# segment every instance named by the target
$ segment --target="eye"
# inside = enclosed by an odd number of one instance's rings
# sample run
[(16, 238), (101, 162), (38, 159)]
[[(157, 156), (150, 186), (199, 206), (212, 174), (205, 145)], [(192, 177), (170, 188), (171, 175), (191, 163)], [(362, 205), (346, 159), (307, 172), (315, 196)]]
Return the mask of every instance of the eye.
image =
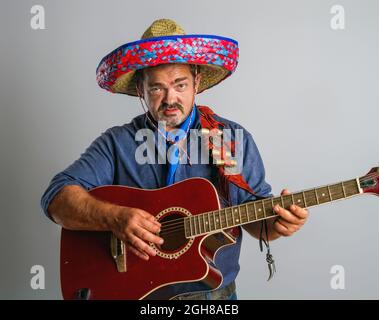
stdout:
[(187, 84), (185, 83), (181, 83), (176, 86), (179, 91), (183, 91), (187, 86)]
[(161, 88), (157, 87), (153, 87), (149, 89), (149, 92), (152, 94), (156, 94), (160, 92), (161, 90)]

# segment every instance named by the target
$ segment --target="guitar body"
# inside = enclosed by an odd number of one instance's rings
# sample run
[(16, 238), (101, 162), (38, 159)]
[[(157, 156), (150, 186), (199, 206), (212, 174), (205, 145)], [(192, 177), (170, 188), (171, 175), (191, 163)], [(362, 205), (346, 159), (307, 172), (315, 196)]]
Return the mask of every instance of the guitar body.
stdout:
[[(227, 233), (210, 234), (189, 239), (185, 237), (183, 227), (181, 232), (174, 232), (161, 235), (166, 242), (160, 247), (156, 247), (158, 254), (145, 261), (126, 251), (125, 259), (126, 271), (122, 273), (118, 271), (110, 250), (111, 232), (73, 231), (62, 229), (61, 244), (61, 286), (64, 299), (76, 299), (79, 289), (90, 289), (89, 299), (169, 299), (186, 291), (181, 292), (177, 284), (184, 283), (196, 283), (197, 291), (211, 290), (220, 286), (223, 279), (219, 270), (215, 268), (213, 262), (217, 250), (222, 246), (235, 243), (235, 239)], [(122, 186), (102, 186), (91, 190), (90, 194), (97, 198), (117, 205), (140, 208), (152, 214), (162, 223), (176, 223), (170, 221), (184, 216), (195, 215), (220, 208), (217, 192), (213, 185), (207, 180), (202, 178), (191, 178), (164, 188), (152, 190), (146, 190)]]
[(216, 268), (214, 262), (217, 251), (224, 246), (234, 244), (239, 232), (237, 226), (275, 217), (274, 205), (279, 204), (286, 208), (293, 204), (306, 208), (363, 194), (379, 195), (379, 167), (374, 167), (365, 176), (329, 185), (277, 197), (257, 200), (220, 210), (220, 205), (216, 189), (208, 180), (201, 178), (191, 178), (161, 189), (146, 190), (122, 186), (104, 186), (92, 189), (89, 193), (101, 200), (123, 206), (139, 208), (151, 213), (161, 224), (160, 236), (165, 240), (162, 246), (151, 244), (158, 254), (145, 261), (128, 252), (122, 242), (109, 232), (89, 232), (62, 230), (61, 243), (61, 285), (64, 299), (169, 299), (183, 293), (213, 290), (220, 286), (223, 280), (221, 272)]

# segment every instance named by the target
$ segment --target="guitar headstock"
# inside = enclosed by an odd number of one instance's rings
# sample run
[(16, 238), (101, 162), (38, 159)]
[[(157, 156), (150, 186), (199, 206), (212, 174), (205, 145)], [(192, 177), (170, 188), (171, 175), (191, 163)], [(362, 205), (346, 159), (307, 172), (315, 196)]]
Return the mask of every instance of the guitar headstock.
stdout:
[(379, 167), (374, 167), (364, 176), (359, 178), (360, 186), (362, 189), (364, 193), (373, 193), (379, 196)]

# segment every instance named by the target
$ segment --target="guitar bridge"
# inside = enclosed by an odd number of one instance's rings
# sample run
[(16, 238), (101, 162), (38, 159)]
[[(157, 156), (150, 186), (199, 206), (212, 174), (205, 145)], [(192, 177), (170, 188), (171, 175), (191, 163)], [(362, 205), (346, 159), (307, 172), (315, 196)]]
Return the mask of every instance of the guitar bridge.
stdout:
[(125, 243), (120, 240), (112, 233), (111, 236), (111, 254), (113, 258), (115, 261), (118, 272), (126, 272), (127, 270), (127, 260), (126, 262), (127, 256), (127, 252), (125, 248)]

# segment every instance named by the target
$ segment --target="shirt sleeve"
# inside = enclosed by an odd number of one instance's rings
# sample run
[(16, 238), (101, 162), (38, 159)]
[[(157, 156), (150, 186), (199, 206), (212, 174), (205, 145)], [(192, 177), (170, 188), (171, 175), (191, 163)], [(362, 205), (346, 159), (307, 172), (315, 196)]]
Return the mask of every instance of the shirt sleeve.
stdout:
[(91, 144), (80, 157), (80, 158), (64, 170), (53, 177), (53, 178), (41, 199), (41, 206), (45, 214), (51, 219), (47, 209), (52, 200), (63, 187), (67, 185), (78, 185), (88, 190), (101, 185), (113, 184), (114, 176), (114, 147), (112, 136), (108, 130), (95, 140)]
[(260, 154), (256, 144), (251, 134), (244, 129), (244, 139), (243, 160), (242, 175), (250, 187), (254, 192), (256, 196), (244, 190), (245, 189), (238, 188), (237, 197), (236, 201), (238, 205), (246, 202), (255, 200), (261, 198), (271, 197), (271, 185), (266, 182), (265, 177), (265, 170), (263, 162)]

